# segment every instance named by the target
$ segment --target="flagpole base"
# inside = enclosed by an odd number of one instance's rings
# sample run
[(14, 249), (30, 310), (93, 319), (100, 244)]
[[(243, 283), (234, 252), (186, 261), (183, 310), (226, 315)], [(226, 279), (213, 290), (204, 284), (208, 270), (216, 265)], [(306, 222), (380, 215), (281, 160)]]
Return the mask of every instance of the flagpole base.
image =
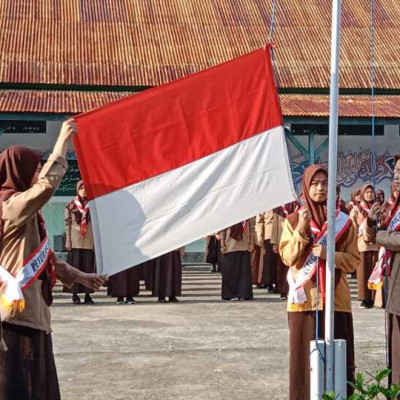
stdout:
[(342, 399), (347, 399), (347, 347), (346, 340), (338, 339), (334, 341), (334, 382), (335, 398)]
[(323, 394), (325, 393), (324, 388), (325, 379), (324, 378), (325, 372), (324, 368), (325, 350), (325, 344), (323, 340), (314, 341), (314, 340), (310, 342), (310, 400), (317, 400), (321, 399)]

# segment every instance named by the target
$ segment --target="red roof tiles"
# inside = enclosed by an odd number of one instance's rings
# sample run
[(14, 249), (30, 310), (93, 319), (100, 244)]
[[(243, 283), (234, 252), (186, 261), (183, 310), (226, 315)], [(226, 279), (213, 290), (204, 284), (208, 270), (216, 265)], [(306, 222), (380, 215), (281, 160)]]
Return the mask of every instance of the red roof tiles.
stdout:
[[(99, 92), (77, 91), (60, 91), (12, 90), (0, 91), (0, 111), (5, 112), (27, 112), (73, 114), (85, 112), (132, 94), (128, 92)], [(310, 95), (282, 94), (280, 97), (283, 115), (287, 117), (327, 117), (329, 113), (329, 95)], [(370, 117), (371, 104), (369, 96), (361, 95), (347, 96), (340, 96), (339, 107), (339, 116), (353, 118)], [(381, 96), (376, 96), (375, 105), (375, 113), (377, 118), (400, 118), (400, 96)]]
[[(261, 47), (267, 40), (270, 22), (271, 0), (101, 0), (97, 1), (77, 0), (0, 0), (0, 82), (15, 83), (134, 86), (155, 86), (204, 69)], [(294, 88), (312, 88), (329, 87), (331, 0), (278, 0), (275, 40), (279, 47), (276, 52), (280, 86)], [(369, 88), (369, 1), (343, 0), (342, 23), (341, 76), (340, 86), (347, 88)], [(380, 88), (400, 88), (399, 60), (400, 48), (400, 2), (396, 0), (376, 0), (376, 86)]]

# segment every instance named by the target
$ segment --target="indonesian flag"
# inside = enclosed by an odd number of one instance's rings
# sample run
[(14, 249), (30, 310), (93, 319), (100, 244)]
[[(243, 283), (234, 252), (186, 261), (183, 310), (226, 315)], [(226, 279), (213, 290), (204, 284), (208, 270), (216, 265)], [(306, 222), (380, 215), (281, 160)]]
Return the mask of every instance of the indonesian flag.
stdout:
[(270, 46), (229, 62), (168, 84), (145, 91), (76, 117), (78, 129), (74, 142), (80, 169), (88, 196), (95, 240), (96, 259), (98, 271), (103, 274), (113, 274), (168, 252), (272, 208), (294, 201), (296, 197), (292, 181), (280, 107), (276, 90), (270, 56)]

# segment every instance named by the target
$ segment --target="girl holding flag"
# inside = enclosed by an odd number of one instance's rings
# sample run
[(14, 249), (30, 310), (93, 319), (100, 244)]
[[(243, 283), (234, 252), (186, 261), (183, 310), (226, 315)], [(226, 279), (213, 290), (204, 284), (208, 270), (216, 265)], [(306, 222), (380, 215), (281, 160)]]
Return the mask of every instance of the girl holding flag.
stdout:
[[(304, 205), (299, 211), (292, 214), (284, 221), (283, 230), (279, 248), (279, 252), (283, 262), (290, 267), (288, 274), (289, 290), (287, 307), (290, 333), (290, 400), (308, 400), (310, 395), (309, 357), (310, 341), (315, 339), (316, 329), (316, 310), (318, 310), (318, 336), (323, 338), (325, 293), (325, 271), (327, 228), (327, 208), (328, 172), (326, 167), (322, 165), (312, 165), (305, 170), (302, 182)], [(350, 291), (346, 274), (352, 272), (359, 261), (359, 256), (357, 248), (357, 234), (349, 217), (338, 209), (336, 222), (335, 289), (335, 338), (347, 340), (347, 376), (349, 381), (354, 379), (354, 341)]]
[(9, 400), (60, 399), (60, 395), (51, 339), (50, 308), (52, 301), (52, 288), (57, 278), (70, 287), (76, 282), (96, 290), (105, 283), (106, 278), (93, 274), (83, 273), (57, 258), (50, 248), (45, 226), (40, 210), (50, 199), (64, 176), (67, 166), (65, 158), (68, 143), (75, 130), (73, 121), (67, 121), (63, 125), (58, 139), (52, 153), (42, 168), (40, 162), (42, 158), (40, 154), (30, 149), (18, 146), (13, 146), (3, 151), (0, 157), (0, 281), (1, 326), (0, 377), (0, 398)]

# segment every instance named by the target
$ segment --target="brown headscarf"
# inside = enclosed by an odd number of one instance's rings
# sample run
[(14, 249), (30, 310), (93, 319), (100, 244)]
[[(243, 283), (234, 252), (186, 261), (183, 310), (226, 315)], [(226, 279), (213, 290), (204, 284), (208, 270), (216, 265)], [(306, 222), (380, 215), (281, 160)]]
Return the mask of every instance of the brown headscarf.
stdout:
[[(360, 190), (361, 204), (361, 205), (370, 209), (374, 203), (374, 200), (367, 202), (365, 199), (365, 193), (368, 188), (374, 189), (372, 184), (367, 184), (363, 186), (362, 186)], [(367, 217), (368, 213), (362, 206), (361, 208), (361, 212), (364, 217)]]
[(385, 202), (385, 193), (382, 189), (378, 189), (376, 192), (376, 196), (378, 199), (378, 194), (382, 194), (383, 198), (382, 204), (381, 204), (382, 206)]
[[(74, 213), (75, 217), (75, 219), (78, 225), (81, 225), (82, 221), (82, 214), (78, 209), (75, 203), (75, 200), (71, 200), (67, 205), (67, 209), (72, 213)], [(84, 184), (83, 180), (81, 180), (77, 182), (76, 187), (76, 193), (79, 198), (79, 200), (84, 207), (88, 202), (87, 198), (81, 198), (79, 195), (79, 191), (82, 185), (84, 185)], [(88, 224), (91, 220), (90, 215), (90, 211), (88, 211), (86, 217), (86, 221)]]
[(243, 239), (243, 223), (241, 222), (239, 223), (234, 225), (230, 227), (230, 235), (235, 241), (239, 241)]
[(309, 191), (311, 184), (312, 180), (316, 174), (322, 172), (328, 176), (328, 171), (327, 167), (321, 164), (316, 164), (308, 167), (304, 172), (302, 180), (302, 186), (303, 196), (305, 204), (304, 205), (310, 210), (312, 218), (321, 229), (327, 218), (327, 206), (326, 201), (322, 203), (317, 203), (312, 200), (310, 196)]
[(31, 187), (33, 178), (36, 172), (38, 166), (42, 158), (41, 154), (31, 149), (20, 146), (11, 146), (3, 151), (0, 155), (0, 233), (1, 237), (3, 229), (1, 220), (2, 210), (2, 203), (15, 193), (26, 191)]

